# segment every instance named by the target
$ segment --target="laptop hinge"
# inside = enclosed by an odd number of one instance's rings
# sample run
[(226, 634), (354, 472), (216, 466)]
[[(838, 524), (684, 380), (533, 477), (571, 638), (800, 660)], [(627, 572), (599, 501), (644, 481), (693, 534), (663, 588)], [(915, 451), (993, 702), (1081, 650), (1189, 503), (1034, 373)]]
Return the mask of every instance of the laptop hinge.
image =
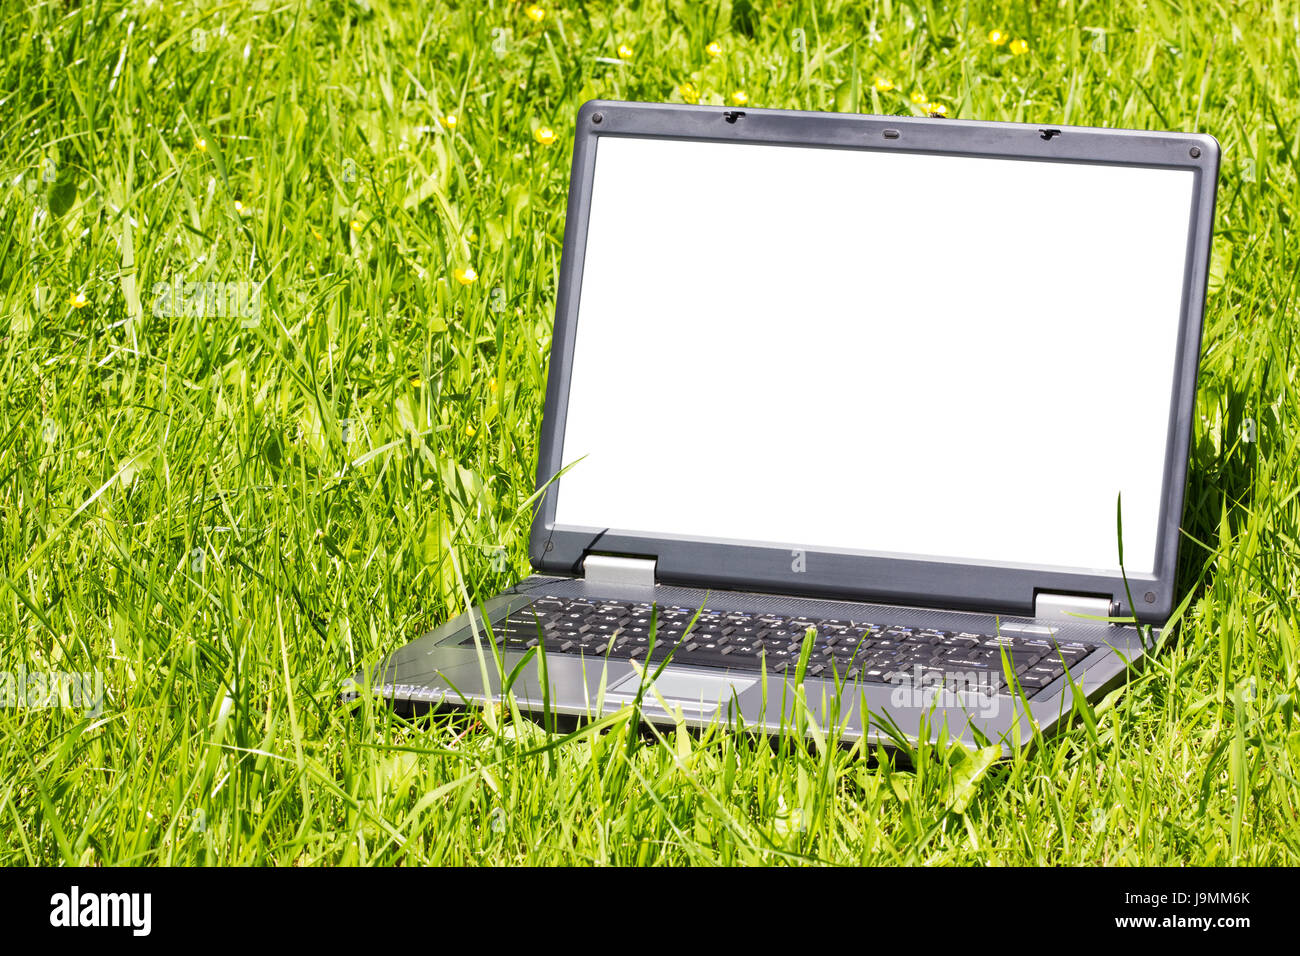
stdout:
[(1061, 592), (1039, 592), (1035, 595), (1034, 608), (1035, 617), (1041, 619), (1071, 621), (1078, 623), (1104, 623), (1089, 618), (1104, 618), (1113, 616), (1113, 605), (1110, 598), (1079, 595)]
[(584, 580), (589, 583), (611, 586), (634, 587), (654, 587), (655, 583), (656, 560), (651, 558), (637, 558), (611, 555), (589, 554), (583, 561)]

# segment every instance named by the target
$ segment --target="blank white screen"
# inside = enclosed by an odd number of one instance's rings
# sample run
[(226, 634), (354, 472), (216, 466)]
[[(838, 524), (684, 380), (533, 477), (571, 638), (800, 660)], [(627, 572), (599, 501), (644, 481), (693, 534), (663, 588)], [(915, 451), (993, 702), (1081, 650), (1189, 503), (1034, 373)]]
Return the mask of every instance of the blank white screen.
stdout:
[(1126, 568), (1150, 573), (1154, 562), (1193, 183), (1192, 171), (810, 148), (602, 137), (598, 145), (563, 449), (556, 525), (700, 538), (1106, 571), (1118, 569), (1115, 502), (1122, 492)]

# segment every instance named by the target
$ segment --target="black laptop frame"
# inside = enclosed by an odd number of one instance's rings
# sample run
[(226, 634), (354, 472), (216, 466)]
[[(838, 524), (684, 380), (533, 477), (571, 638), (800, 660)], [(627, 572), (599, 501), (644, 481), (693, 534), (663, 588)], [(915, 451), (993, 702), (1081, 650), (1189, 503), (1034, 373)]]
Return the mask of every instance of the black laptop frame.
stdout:
[[(603, 101), (590, 101), (578, 112), (567, 216), (538, 463), (538, 487), (547, 489), (539, 500), (529, 542), (530, 561), (539, 573), (578, 574), (588, 552), (655, 558), (657, 581), (680, 585), (795, 594), (1030, 615), (1040, 591), (1109, 598), (1114, 615), (1159, 625), (1168, 617), (1174, 604), (1178, 549), (1192, 426), (1220, 153), (1218, 141), (1207, 135), (956, 120)], [(1053, 567), (812, 548), (803, 555), (804, 572), (794, 574), (791, 546), (748, 541), (722, 541), (613, 529), (581, 529), (555, 525), (555, 512), (568, 403), (597, 145), (601, 136), (791, 145), (1182, 169), (1195, 173), (1179, 329), (1154, 569), (1126, 575), (1136, 608), (1130, 607), (1121, 574)], [(1115, 421), (1107, 434), (1085, 437), (1098, 454), (1120, 455), (1130, 443), (1150, 441), (1153, 436), (1127, 432), (1124, 421)]]

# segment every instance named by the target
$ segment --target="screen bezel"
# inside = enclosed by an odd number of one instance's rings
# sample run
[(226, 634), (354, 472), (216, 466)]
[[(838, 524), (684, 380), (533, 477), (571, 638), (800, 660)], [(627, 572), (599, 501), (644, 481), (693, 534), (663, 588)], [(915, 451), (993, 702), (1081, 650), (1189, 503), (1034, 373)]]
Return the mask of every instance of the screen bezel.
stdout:
[[(579, 574), (586, 553), (615, 553), (656, 558), (658, 580), (666, 583), (1030, 614), (1038, 591), (1064, 592), (1110, 598), (1115, 614), (1160, 624), (1173, 608), (1180, 521), (1186, 481), (1219, 158), (1219, 143), (1207, 135), (1060, 127), (1045, 137), (1046, 127), (1022, 124), (603, 101), (590, 101), (578, 112), (565, 234), (538, 464), (539, 498), (528, 549), (532, 563), (539, 572)], [(791, 145), (1184, 169), (1194, 171), (1189, 229), (1154, 570), (1126, 575), (1136, 608), (1130, 608), (1120, 573), (852, 551), (808, 549), (797, 573), (790, 548), (749, 541), (718, 541), (614, 529), (580, 529), (555, 525), (556, 495), (561, 461), (597, 145), (600, 136)], [(1100, 454), (1122, 454), (1125, 440), (1150, 440), (1150, 436), (1126, 436), (1121, 420), (1104, 434), (1083, 437)]]

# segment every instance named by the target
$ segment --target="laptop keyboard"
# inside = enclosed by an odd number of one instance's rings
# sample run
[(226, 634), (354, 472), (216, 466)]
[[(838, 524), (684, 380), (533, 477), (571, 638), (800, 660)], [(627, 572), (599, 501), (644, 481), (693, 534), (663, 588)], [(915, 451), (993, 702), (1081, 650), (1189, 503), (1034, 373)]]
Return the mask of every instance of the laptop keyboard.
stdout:
[[(817, 629), (806, 675), (888, 684), (951, 683), (954, 678), (991, 690), (1006, 690), (1002, 658), (1004, 651), (1019, 684), (1028, 695), (1061, 677), (1067, 667), (1077, 673), (1077, 666), (1097, 647), (1083, 643), (875, 624), (865, 621), (714, 610), (672, 606), (659, 606), (654, 647), (650, 640), (652, 604), (623, 601), (546, 597), (534, 598), (531, 606), (516, 611), (492, 629), (499, 648), (520, 651), (540, 644), (546, 652), (659, 662), (672, 653), (673, 663), (718, 668), (758, 669), (761, 660), (770, 673), (794, 673), (808, 628)], [(472, 633), (460, 645), (473, 646)]]

